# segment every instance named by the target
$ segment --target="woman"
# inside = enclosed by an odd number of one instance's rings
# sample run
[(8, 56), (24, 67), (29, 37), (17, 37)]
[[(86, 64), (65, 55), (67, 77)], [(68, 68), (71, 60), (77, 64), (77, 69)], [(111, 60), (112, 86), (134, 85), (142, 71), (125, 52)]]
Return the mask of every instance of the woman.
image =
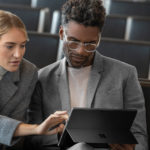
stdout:
[(31, 125), (22, 123), (26, 121), (26, 113), (28, 106), (30, 102), (30, 98), (37, 80), (37, 70), (35, 66), (31, 63), (23, 58), (25, 51), (25, 46), (28, 38), (24, 23), (15, 15), (9, 12), (0, 10), (0, 149), (4, 148), (4, 146), (6, 150), (6, 145), (11, 146), (19, 141), (16, 137), (28, 135), (50, 134), (54, 134), (58, 132), (62, 129), (62, 125), (52, 130), (49, 130), (51, 127), (63, 121), (67, 117), (66, 112), (57, 112), (47, 118), (44, 122), (39, 125)]

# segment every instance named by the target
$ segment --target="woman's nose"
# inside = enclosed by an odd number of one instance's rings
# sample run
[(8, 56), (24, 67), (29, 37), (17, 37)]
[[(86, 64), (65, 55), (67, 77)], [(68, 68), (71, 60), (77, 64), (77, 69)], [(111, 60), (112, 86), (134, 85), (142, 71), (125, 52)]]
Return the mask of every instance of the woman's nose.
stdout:
[(22, 53), (20, 49), (18, 48), (16, 48), (13, 55), (15, 56), (13, 57), (20, 58), (22, 54)]

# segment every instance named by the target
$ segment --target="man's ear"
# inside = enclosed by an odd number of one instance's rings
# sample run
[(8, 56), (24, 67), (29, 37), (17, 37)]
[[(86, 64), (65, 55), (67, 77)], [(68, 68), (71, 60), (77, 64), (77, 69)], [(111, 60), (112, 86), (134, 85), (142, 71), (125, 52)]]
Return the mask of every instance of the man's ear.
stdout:
[(62, 26), (60, 26), (59, 31), (59, 36), (62, 41), (63, 39), (64, 31)]

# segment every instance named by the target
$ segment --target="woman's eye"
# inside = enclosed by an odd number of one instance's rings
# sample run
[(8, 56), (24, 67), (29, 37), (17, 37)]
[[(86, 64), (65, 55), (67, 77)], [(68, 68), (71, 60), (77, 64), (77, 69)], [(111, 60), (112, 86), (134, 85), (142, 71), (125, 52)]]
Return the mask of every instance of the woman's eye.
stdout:
[(7, 45), (7, 47), (6, 45), (7, 49), (12, 49), (14, 47), (11, 45)]
[(27, 46), (25, 44), (20, 46), (21, 48), (25, 48)]

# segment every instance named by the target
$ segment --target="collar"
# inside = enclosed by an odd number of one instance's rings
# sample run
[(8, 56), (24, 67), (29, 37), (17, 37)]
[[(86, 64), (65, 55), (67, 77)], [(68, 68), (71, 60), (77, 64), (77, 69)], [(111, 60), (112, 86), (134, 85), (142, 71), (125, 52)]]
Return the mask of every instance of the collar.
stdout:
[[(103, 72), (104, 69), (103, 64), (103, 59), (102, 55), (98, 52), (96, 50), (95, 54), (92, 66), (92, 69), (91, 70), (95, 72), (95, 71), (99, 73), (102, 72)], [(59, 68), (60, 68), (59, 71), (61, 71), (57, 74), (61, 75), (65, 74), (67, 71), (67, 61), (65, 56), (61, 61)]]
[(0, 80), (2, 80), (3, 76), (6, 74), (7, 70), (6, 70), (2, 67), (0, 65)]

